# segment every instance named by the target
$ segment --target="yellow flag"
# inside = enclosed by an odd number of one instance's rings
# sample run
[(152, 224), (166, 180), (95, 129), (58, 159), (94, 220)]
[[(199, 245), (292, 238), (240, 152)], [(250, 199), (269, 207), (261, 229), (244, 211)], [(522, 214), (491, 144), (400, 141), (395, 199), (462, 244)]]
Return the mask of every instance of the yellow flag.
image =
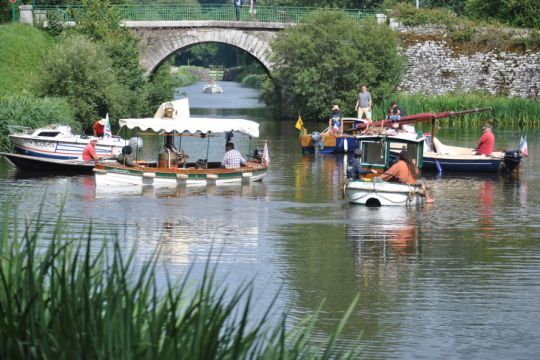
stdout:
[(299, 129), (297, 130), (302, 130), (304, 128), (302, 119), (300, 115), (299, 116), (295, 125), (295, 128)]

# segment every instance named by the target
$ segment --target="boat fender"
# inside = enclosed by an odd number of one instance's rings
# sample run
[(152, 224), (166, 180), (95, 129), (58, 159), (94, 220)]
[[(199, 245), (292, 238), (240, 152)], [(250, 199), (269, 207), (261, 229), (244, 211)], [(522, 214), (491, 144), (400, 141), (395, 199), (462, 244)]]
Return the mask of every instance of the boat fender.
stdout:
[(142, 185), (152, 185), (156, 176), (156, 174), (151, 172), (143, 172), (142, 175)]
[(206, 179), (207, 177), (207, 185), (216, 185), (217, 179), (218, 179), (218, 175), (216, 174), (207, 174)]
[(189, 175), (187, 174), (176, 174), (177, 184), (177, 186), (182, 186), (186, 185), (187, 181), (189, 177)]
[(252, 172), (244, 172), (246, 173), (242, 173), (242, 183), (249, 183), (253, 174)]

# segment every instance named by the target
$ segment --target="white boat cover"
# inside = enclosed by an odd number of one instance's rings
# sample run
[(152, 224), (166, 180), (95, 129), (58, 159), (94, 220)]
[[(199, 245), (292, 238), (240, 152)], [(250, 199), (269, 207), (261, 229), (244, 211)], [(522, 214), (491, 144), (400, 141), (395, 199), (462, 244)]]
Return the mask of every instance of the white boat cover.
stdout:
[[(150, 130), (157, 132), (171, 132), (175, 131), (181, 133), (218, 133), (234, 131), (242, 132), (254, 137), (259, 137), (259, 124), (253, 121), (241, 119), (211, 118), (195, 117), (190, 117), (188, 100), (186, 98), (161, 104), (156, 113), (154, 118), (120, 119), (119, 122), (120, 127), (126, 127), (129, 129), (139, 128), (143, 131)], [(164, 109), (171, 106), (174, 110), (172, 118), (164, 117)]]
[(120, 119), (119, 123), (121, 127), (125, 126), (129, 129), (139, 128), (143, 131), (152, 130), (155, 132), (171, 132), (175, 131), (181, 133), (189, 132), (190, 133), (218, 133), (234, 131), (242, 132), (254, 137), (259, 137), (259, 124), (253, 121), (241, 119), (200, 118), (196, 117), (192, 117), (189, 119), (159, 118)]

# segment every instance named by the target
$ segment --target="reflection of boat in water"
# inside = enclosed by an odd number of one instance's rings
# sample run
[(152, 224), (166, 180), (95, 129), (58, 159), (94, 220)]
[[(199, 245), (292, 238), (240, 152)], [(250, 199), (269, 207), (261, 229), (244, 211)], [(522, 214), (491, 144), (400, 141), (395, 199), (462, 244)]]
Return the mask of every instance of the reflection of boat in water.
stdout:
[(202, 93), (213, 94), (223, 93), (223, 89), (218, 85), (215, 83), (211, 83), (204, 86), (202, 91), (204, 92)]
[[(352, 203), (371, 206), (392, 205), (414, 205), (422, 202), (422, 197), (423, 193), (420, 185), (411, 185), (395, 182), (386, 182), (374, 176), (367, 176), (360, 179), (348, 179), (345, 186), (345, 190), (348, 201)], [(391, 148), (403, 148), (407, 150), (412, 159), (415, 159), (417, 166), (422, 168), (422, 159), (424, 138), (414, 139), (410, 137), (392, 136), (369, 135), (359, 137), (359, 145), (362, 150), (361, 164), (363, 168), (376, 170), (379, 174), (391, 167)]]
[(234, 119), (190, 118), (188, 99), (186, 98), (161, 105), (154, 118), (132, 119), (120, 119), (120, 125), (129, 129), (151, 130), (153, 135), (164, 137), (164, 147), (159, 153), (157, 161), (143, 162), (138, 162), (136, 166), (129, 166), (117, 163), (113, 164), (98, 162), (95, 169), (97, 186), (126, 185), (166, 187), (237, 184), (259, 181), (266, 175), (269, 160), (267, 146), (262, 154), (257, 150), (244, 166), (236, 168), (221, 168), (221, 162), (210, 162), (206, 159), (195, 162), (189, 162), (183, 151), (178, 151), (174, 146), (174, 137), (187, 136), (207, 145), (207, 155), (211, 138), (218, 134), (229, 134), (233, 132), (257, 138), (259, 134), (259, 124), (248, 120)]
[[(83, 150), (92, 137), (84, 135), (75, 135), (70, 126), (60, 125), (50, 125), (52, 126), (32, 130), (28, 128), (22, 128), (21, 132), (16, 133), (9, 135), (10, 141), (16, 152), (23, 155), (67, 160), (68, 159), (77, 159), (82, 160), (82, 154)], [(112, 136), (97, 139), (96, 152), (100, 157), (112, 157), (120, 154), (122, 147), (128, 144), (128, 141), (116, 136)]]

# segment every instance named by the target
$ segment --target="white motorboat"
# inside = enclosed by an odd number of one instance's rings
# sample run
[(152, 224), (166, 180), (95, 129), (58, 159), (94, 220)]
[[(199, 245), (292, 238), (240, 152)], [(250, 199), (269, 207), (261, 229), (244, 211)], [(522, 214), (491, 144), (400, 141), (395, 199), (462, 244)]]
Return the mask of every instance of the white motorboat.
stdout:
[(211, 83), (206, 85), (203, 87), (203, 93), (214, 94), (219, 93), (223, 93), (223, 89), (215, 83)]
[[(9, 135), (10, 142), (14, 148), (16, 153), (24, 155), (54, 159), (65, 160), (77, 159), (82, 160), (82, 153), (84, 148), (93, 137), (84, 135), (78, 135), (74, 134), (70, 126), (62, 125), (50, 125), (50, 126), (33, 130), (28, 128), (18, 128), (22, 131)], [(98, 139), (96, 149), (98, 156), (105, 157), (113, 157), (118, 155), (123, 147), (129, 143), (128, 141), (116, 136), (112, 136)]]
[[(394, 182), (383, 181), (372, 175), (368, 175), (360, 179), (348, 179), (344, 187), (345, 193), (347, 198), (350, 203), (372, 206), (401, 205), (413, 205), (421, 203), (423, 199), (421, 186), (417, 185), (410, 185)], [(411, 157), (415, 160), (418, 167), (421, 168), (423, 163), (423, 150), (424, 138), (413, 138), (409, 136), (363, 135), (357, 138), (359, 146), (362, 151), (361, 164), (363, 168), (377, 171), (378, 173), (382, 173), (390, 167), (392, 162), (391, 149), (406, 149)]]

